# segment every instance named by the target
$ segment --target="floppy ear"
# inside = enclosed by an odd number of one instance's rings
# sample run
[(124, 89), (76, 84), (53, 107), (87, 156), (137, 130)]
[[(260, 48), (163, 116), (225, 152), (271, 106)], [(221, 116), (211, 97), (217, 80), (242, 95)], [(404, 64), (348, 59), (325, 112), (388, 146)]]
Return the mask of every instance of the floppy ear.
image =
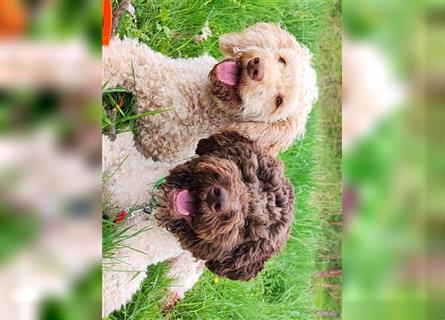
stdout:
[(220, 36), (219, 41), (219, 47), (225, 56), (234, 56), (240, 51), (248, 47), (268, 48), (272, 49), (281, 48), (290, 48), (294, 47), (298, 48), (302, 48), (291, 34), (281, 28), (279, 25), (270, 23), (258, 23), (239, 33), (230, 33)]
[(272, 256), (272, 252), (268, 253), (261, 250), (261, 243), (264, 241), (259, 241), (255, 243), (252, 242), (240, 245), (238, 248), (234, 249), (230, 256), (219, 260), (211, 260), (206, 262), (206, 267), (211, 271), (219, 276), (227, 277), (232, 280), (238, 280), (247, 281), (255, 277), (263, 268), (265, 262)]
[(263, 156), (259, 161), (257, 176), (258, 174), (262, 181), (262, 190), (269, 195), (273, 195), (273, 203), (269, 209), (268, 215), (273, 218), (274, 223), (268, 227), (267, 237), (259, 240), (247, 242), (241, 244), (230, 252), (226, 254), (221, 258), (207, 261), (206, 265), (209, 270), (218, 275), (226, 277), (233, 280), (249, 280), (256, 276), (263, 268), (266, 261), (283, 248), (289, 236), (293, 219), (294, 207), (294, 192), (292, 186), (288, 180), (283, 177), (283, 171), (281, 162), (270, 156)]
[(219, 38), (219, 47), (224, 56), (234, 56), (241, 48), (246, 46), (246, 44), (243, 40), (241, 36), (241, 33), (230, 33), (222, 35)]
[(220, 133), (214, 134), (207, 138), (199, 140), (196, 150), (196, 154), (202, 156), (200, 155), (208, 154), (220, 149), (225, 146), (232, 145), (238, 142), (250, 143), (251, 141), (245, 137), (233, 131), (226, 131)]
[(279, 26), (273, 24), (267, 23), (259, 23), (247, 28), (241, 32), (237, 33), (230, 33), (220, 36), (219, 41), (219, 46), (224, 55), (231, 56), (235, 55), (239, 51), (248, 47), (258, 47), (265, 48), (269, 46), (271, 34), (280, 30)]

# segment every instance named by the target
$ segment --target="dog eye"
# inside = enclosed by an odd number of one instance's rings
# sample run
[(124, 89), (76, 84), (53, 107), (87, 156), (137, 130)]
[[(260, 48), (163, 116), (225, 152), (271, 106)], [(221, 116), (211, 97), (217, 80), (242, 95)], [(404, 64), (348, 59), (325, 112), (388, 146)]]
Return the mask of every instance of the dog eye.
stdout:
[(281, 96), (277, 96), (275, 100), (275, 104), (277, 108), (282, 104), (283, 100)]
[(279, 58), (279, 62), (285, 65), (286, 65), (286, 61), (281, 57)]
[(186, 225), (184, 220), (180, 220), (176, 222), (176, 226), (174, 226), (178, 229), (181, 229)]
[(249, 221), (246, 220), (244, 226), (245, 229), (247, 229), (249, 225)]

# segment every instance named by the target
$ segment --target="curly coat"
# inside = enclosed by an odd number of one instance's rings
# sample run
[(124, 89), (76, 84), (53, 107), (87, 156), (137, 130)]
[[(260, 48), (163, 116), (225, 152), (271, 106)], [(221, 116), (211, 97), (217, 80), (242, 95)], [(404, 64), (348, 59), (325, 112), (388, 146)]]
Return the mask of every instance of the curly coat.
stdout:
[[(292, 35), (277, 25), (266, 23), (259, 23), (239, 33), (224, 34), (220, 38), (219, 45), (225, 59), (219, 63), (213, 58), (206, 55), (197, 58), (173, 59), (156, 52), (135, 40), (114, 38), (107, 47), (103, 47), (103, 81), (107, 88), (122, 86), (137, 97), (136, 110), (138, 114), (163, 108), (172, 110), (150, 117), (144, 117), (136, 121), (139, 131), (135, 137), (136, 147), (144, 156), (161, 161), (175, 161), (192, 156), (199, 140), (217, 132), (228, 130), (235, 131), (257, 142), (264, 149), (273, 155), (288, 148), (296, 138), (303, 138), (305, 131), (305, 125), (310, 111), (318, 95), (315, 72), (311, 66), (311, 55), (308, 49), (296, 41)], [(221, 64), (229, 61), (236, 63), (237, 83), (232, 86), (222, 82), (216, 75), (215, 69)], [(261, 61), (262, 79), (254, 78), (249, 70), (249, 62), (256, 58)]]
[[(122, 228), (129, 228), (129, 233), (135, 235), (124, 240), (114, 256), (119, 259), (104, 259), (107, 266), (103, 271), (103, 316), (107, 315), (129, 301), (145, 279), (147, 267), (161, 261), (169, 260), (171, 264), (169, 275), (175, 279), (165, 305), (179, 298), (197, 282), (205, 264), (213, 273), (236, 280), (249, 280), (261, 270), (268, 259), (282, 249), (288, 237), (293, 219), (294, 193), (291, 185), (284, 175), (282, 162), (265, 153), (256, 143), (234, 132), (224, 132), (199, 141), (196, 152), (199, 156), (171, 169), (166, 182), (156, 193), (155, 217), (140, 214), (122, 222)], [(112, 197), (111, 201), (119, 206), (150, 201), (152, 194), (147, 183), (134, 183), (133, 177), (155, 181), (164, 175), (167, 166), (142, 157), (131, 143), (131, 133), (120, 134), (114, 142), (104, 138), (105, 155), (103, 167), (104, 175), (113, 174), (104, 186), (104, 192)], [(188, 217), (178, 213), (174, 200), (179, 190), (186, 190), (194, 195), (194, 209)], [(227, 204), (218, 211), (208, 203), (209, 189), (217, 185), (227, 191)]]
[[(258, 146), (246, 138), (234, 132), (224, 132), (199, 141), (196, 152), (200, 157), (178, 166), (172, 170), (159, 196), (157, 214), (160, 224), (175, 234), (184, 249), (188, 250), (197, 258), (207, 261), (206, 265), (213, 273), (236, 280), (249, 280), (262, 270), (264, 263), (283, 246), (288, 237), (293, 216), (294, 196), (292, 187), (288, 180), (284, 178), (282, 163), (261, 151)], [(192, 190), (197, 196), (197, 210), (190, 221), (178, 215), (171, 208), (171, 194), (177, 188)], [(216, 213), (205, 201), (210, 189), (216, 185), (220, 186), (229, 192), (230, 203), (227, 209)]]

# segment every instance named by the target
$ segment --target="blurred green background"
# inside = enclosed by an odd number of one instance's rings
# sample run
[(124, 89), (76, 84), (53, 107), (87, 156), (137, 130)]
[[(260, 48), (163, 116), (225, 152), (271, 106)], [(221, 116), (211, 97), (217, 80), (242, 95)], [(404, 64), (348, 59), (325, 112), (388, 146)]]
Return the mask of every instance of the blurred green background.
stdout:
[[(344, 0), (343, 21), (344, 34), (353, 42), (367, 42), (382, 52), (387, 61), (396, 81), (405, 87), (405, 100), (373, 125), (373, 130), (359, 139), (343, 153), (344, 204), (345, 223), (343, 251), (344, 281), (343, 286), (343, 315), (345, 319), (445, 319), (443, 300), (445, 289), (444, 273), (445, 267), (444, 242), (445, 226), (443, 188), (444, 169), (443, 152), (444, 148), (443, 119), (443, 88), (445, 72), (443, 54), (445, 50), (445, 7), (443, 1), (392, 1)], [(375, 95), (385, 94), (376, 90)]]
[[(0, 161), (0, 297), (0, 319), (15, 319), (19, 314), (28, 319), (99, 319), (101, 314), (100, 220), (94, 206), (98, 202), (100, 194), (97, 190), (95, 199), (79, 198), (71, 192), (80, 188), (88, 191), (100, 188), (100, 178), (95, 185), (93, 173), (100, 171), (100, 119), (102, 107), (100, 101), (100, 65), (102, 20), (101, 2), (84, 0), (38, 1), (7, 0), (0, 3), (0, 146), (2, 155)], [(37, 157), (44, 156), (56, 163), (50, 173), (56, 175), (58, 179), (54, 181), (44, 174), (39, 176), (41, 180), (35, 181), (36, 173), (49, 169), (39, 167)], [(70, 171), (81, 167), (91, 185), (68, 190), (61, 198), (63, 191), (52, 194), (53, 189), (65, 190), (72, 186), (81, 185), (84, 176), (78, 176), (75, 181), (67, 181)], [(85, 62), (88, 67), (82, 75), (64, 74), (63, 65), (73, 68), (79, 62)], [(48, 141), (37, 154), (30, 151), (30, 161), (25, 160), (20, 150), (33, 150), (43, 136)], [(42, 196), (32, 202), (19, 196), (30, 190), (34, 184)], [(79, 244), (85, 232), (92, 237), (87, 249)], [(58, 233), (62, 230), (75, 230), (75, 235), (64, 233), (62, 239)], [(62, 254), (55, 249), (59, 245), (67, 245)], [(41, 69), (43, 64), (47, 67), (36, 77), (36, 70)], [(7, 162), (8, 157), (21, 159), (11, 163)], [(92, 257), (90, 248), (99, 247)], [(79, 82), (90, 86), (88, 91)], [(38, 204), (43, 202), (47, 205), (42, 208)], [(14, 279), (8, 279), (12, 273)]]

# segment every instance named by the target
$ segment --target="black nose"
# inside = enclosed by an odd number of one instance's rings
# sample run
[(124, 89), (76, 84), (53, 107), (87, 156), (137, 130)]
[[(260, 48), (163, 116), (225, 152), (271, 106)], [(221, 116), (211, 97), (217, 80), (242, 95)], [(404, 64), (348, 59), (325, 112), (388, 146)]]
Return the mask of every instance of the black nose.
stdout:
[(206, 201), (208, 205), (213, 211), (218, 212), (222, 212), (228, 208), (228, 194), (227, 190), (222, 187), (214, 187), (209, 190), (209, 191), (207, 195)]
[(250, 78), (255, 81), (260, 81), (263, 79), (264, 75), (264, 66), (263, 62), (260, 58), (256, 57), (255, 57), (248, 62), (247, 67), (247, 72)]

